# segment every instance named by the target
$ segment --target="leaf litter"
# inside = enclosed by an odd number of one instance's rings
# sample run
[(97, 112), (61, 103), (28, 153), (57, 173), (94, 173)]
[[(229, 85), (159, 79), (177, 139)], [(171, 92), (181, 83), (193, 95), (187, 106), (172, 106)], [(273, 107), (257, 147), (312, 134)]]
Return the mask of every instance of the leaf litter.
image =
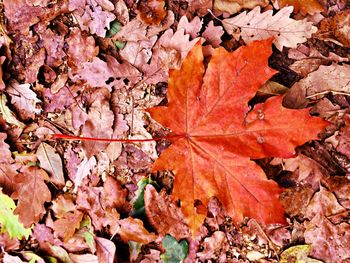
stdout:
[[(44, 1), (4, 0), (1, 6), (0, 137), (0, 181), (2, 204), (0, 215), (1, 260), (5, 262), (40, 262), (58, 260), (65, 262), (202, 262), (232, 262), (288, 262), (291, 258), (313, 262), (343, 262), (349, 260), (348, 228), (349, 202), (349, 94), (347, 81), (349, 56), (347, 31), (348, 5), (342, 1), (250, 1), (228, 0), (202, 1), (128, 0)], [(261, 202), (250, 199), (239, 190), (242, 186)], [(232, 180), (240, 184), (232, 188)], [(134, 205), (138, 199), (138, 214)]]

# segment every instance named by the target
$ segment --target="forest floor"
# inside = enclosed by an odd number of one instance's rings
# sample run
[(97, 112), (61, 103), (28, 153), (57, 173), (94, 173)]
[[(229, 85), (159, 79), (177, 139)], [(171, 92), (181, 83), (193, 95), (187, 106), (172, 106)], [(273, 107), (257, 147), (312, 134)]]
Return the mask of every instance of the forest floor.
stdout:
[[(334, 262), (350, 262), (350, 3), (346, 0), (183, 0), (179, 1), (165, 0), (1, 0), (0, 5), (1, 12), (0, 37), (0, 240), (0, 261), (7, 263), (22, 262)], [(240, 114), (244, 114), (244, 123), (266, 100), (283, 95), (283, 107), (313, 115), (303, 127), (293, 126), (296, 120), (281, 116), (281, 127), (287, 124), (291, 131), (282, 131), (293, 147), (284, 153), (265, 150), (264, 155), (249, 151), (248, 160), (234, 154), (246, 169), (253, 167), (263, 177), (259, 182), (233, 175), (245, 189), (250, 187), (248, 181), (257, 186), (251, 191), (258, 203), (267, 205), (256, 207), (228, 183), (214, 187), (207, 174), (219, 178), (224, 173), (207, 159), (194, 159), (189, 169), (187, 155), (192, 155), (193, 151), (175, 152), (177, 136), (188, 143), (193, 141), (187, 127), (191, 114), (206, 97), (208, 105), (216, 98), (213, 90), (224, 86), (224, 81), (205, 86), (210, 77), (224, 76), (229, 67), (221, 67), (217, 74), (207, 73), (222, 50), (233, 52), (231, 57), (259, 67), (248, 73), (241, 73), (237, 66), (227, 77), (235, 73), (240, 78), (231, 85), (239, 88), (232, 103), (242, 102), (244, 111), (231, 111), (231, 99), (226, 101), (225, 117), (216, 119), (221, 128)], [(182, 102), (182, 96), (186, 96), (186, 133), (176, 134), (176, 126), (184, 109), (172, 110), (171, 106)], [(189, 94), (181, 94), (182, 87), (196, 85), (197, 76), (206, 94), (194, 96), (188, 110)], [(254, 45), (269, 45), (268, 66), (278, 72), (271, 77), (260, 76), (270, 71), (263, 64), (264, 48), (253, 49)], [(258, 79), (252, 94), (245, 96), (245, 88)], [(258, 137), (254, 143), (261, 146), (269, 137), (267, 132), (265, 137)], [(219, 150), (224, 160), (229, 154), (224, 144)], [(199, 72), (203, 64), (207, 71), (203, 80)], [(227, 193), (234, 199), (229, 203), (220, 191)], [(274, 188), (280, 195), (266, 197)], [(313, 128), (318, 136), (305, 134)], [(317, 130), (314, 123), (319, 122), (324, 129)], [(220, 63), (231, 64), (223, 55)], [(168, 112), (161, 111), (155, 106), (165, 106)], [(241, 172), (249, 177), (251, 170)], [(243, 143), (238, 151), (245, 152)], [(261, 193), (267, 199), (258, 200)], [(247, 149), (251, 142), (247, 139)]]

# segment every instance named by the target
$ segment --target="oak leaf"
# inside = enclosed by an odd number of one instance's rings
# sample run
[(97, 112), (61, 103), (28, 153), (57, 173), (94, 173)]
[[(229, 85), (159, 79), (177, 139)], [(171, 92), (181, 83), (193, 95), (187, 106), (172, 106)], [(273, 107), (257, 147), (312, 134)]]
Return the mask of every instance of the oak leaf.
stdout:
[(17, 209), (16, 207), (15, 213), (19, 215), (19, 220), (23, 223), (25, 227), (29, 227), (33, 223), (37, 223), (42, 217), (46, 210), (43, 203), (51, 201), (51, 192), (43, 180), (48, 180), (48, 176), (45, 171), (37, 167), (23, 167), (20, 174), (18, 174), (16, 179), (17, 189), (11, 196), (14, 199), (18, 199)]
[(312, 34), (316, 32), (317, 28), (313, 26), (311, 22), (306, 22), (306, 20), (297, 21), (289, 17), (293, 11), (293, 5), (280, 9), (275, 15), (271, 9), (260, 14), (260, 7), (257, 7), (248, 13), (245, 11), (234, 17), (223, 20), (223, 25), (229, 34), (231, 34), (238, 40), (241, 36), (245, 43), (249, 43), (253, 41), (267, 39), (271, 37), (275, 37), (274, 44), (280, 51), (285, 47), (297, 48), (297, 44), (305, 42), (310, 38)]
[(295, 156), (295, 147), (313, 139), (317, 139), (317, 135), (327, 124), (323, 119), (309, 116), (308, 109), (294, 110), (282, 107), (282, 96), (277, 96), (269, 99), (263, 104), (258, 104), (250, 113), (248, 103), (262, 84), (277, 72), (267, 66), (268, 58), (271, 54), (271, 40), (254, 42), (231, 53), (222, 48), (215, 50), (206, 70), (204, 66), (202, 48), (198, 42), (189, 53), (180, 69), (170, 71), (168, 94), (168, 106), (159, 106), (147, 110), (155, 120), (171, 129), (172, 145), (164, 151), (152, 167), (153, 171), (169, 169), (175, 173), (173, 196), (181, 200), (182, 208), (192, 230), (196, 232), (205, 217), (203, 206), (194, 206), (196, 200), (200, 200), (203, 205), (207, 205), (209, 198), (214, 195), (222, 202), (229, 215), (233, 217), (235, 222), (241, 222), (245, 216), (253, 217), (264, 224), (275, 223), (284, 223), (283, 209), (278, 199), (281, 190), (275, 182), (267, 179), (263, 171), (252, 159), (256, 159), (274, 156), (288, 158)]

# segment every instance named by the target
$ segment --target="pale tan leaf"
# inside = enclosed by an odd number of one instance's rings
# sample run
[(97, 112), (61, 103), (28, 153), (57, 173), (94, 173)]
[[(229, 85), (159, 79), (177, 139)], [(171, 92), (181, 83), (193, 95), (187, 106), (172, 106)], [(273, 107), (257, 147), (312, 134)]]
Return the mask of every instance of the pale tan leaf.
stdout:
[(0, 112), (2, 116), (5, 120), (7, 123), (15, 125), (22, 129), (25, 127), (25, 124), (21, 122), (16, 118), (14, 113), (10, 110), (6, 104), (7, 103), (7, 99), (5, 95), (6, 94), (1, 94), (0, 99)]
[(260, 14), (260, 7), (256, 7), (251, 11), (247, 13), (246, 11), (232, 18), (226, 19), (223, 20), (223, 25), (227, 32), (233, 35), (237, 40), (241, 37), (247, 44), (255, 40), (261, 40), (273, 37), (275, 46), (280, 50), (286, 47), (296, 48), (297, 45), (306, 41), (311, 35), (317, 31), (317, 28), (313, 26), (311, 22), (304, 20), (297, 21), (289, 17), (293, 11), (293, 7), (291, 5), (280, 10), (275, 14), (273, 14), (273, 10), (269, 10)]
[(48, 144), (43, 142), (39, 145), (37, 152), (37, 158), (38, 158), (40, 162), (40, 166), (44, 169), (51, 175), (50, 177), (50, 181), (55, 184), (62, 186), (65, 184), (65, 181), (63, 173), (62, 161), (60, 156), (56, 153), (54, 148)]

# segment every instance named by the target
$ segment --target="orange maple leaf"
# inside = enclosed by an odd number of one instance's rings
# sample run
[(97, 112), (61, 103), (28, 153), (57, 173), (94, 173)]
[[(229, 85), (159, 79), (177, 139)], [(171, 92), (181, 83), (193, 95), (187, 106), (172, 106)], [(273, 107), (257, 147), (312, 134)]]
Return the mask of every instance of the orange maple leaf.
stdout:
[(275, 223), (285, 223), (284, 211), (278, 199), (282, 189), (273, 181), (267, 179), (263, 171), (252, 159), (276, 156), (277, 157), (289, 158), (295, 155), (295, 147), (316, 138), (318, 133), (327, 125), (327, 121), (309, 115), (309, 109), (293, 110), (282, 107), (282, 96), (269, 98), (264, 104), (257, 104), (250, 112), (248, 103), (260, 86), (266, 82), (276, 71), (268, 67), (268, 58), (271, 54), (271, 40), (254, 42), (231, 53), (222, 48), (215, 49), (206, 70), (203, 63), (202, 47), (199, 43), (189, 52), (180, 69), (170, 71), (168, 94), (168, 105), (156, 107), (147, 110), (155, 120), (172, 130), (173, 139), (171, 146), (164, 151), (152, 167), (153, 171), (171, 169), (175, 174), (173, 195), (181, 200), (181, 206), (191, 228), (195, 233), (205, 217), (205, 212), (194, 204), (199, 199), (205, 207), (210, 197), (215, 196), (221, 201), (229, 215), (238, 223), (242, 221), (244, 216), (255, 218), (264, 224)]
[(286, 6), (294, 6), (294, 11), (292, 12), (296, 13), (300, 12), (303, 15), (309, 14), (313, 15), (313, 14), (322, 12), (324, 9), (322, 5), (317, 1), (319, 0), (279, 0), (278, 2), (281, 8), (285, 7)]

